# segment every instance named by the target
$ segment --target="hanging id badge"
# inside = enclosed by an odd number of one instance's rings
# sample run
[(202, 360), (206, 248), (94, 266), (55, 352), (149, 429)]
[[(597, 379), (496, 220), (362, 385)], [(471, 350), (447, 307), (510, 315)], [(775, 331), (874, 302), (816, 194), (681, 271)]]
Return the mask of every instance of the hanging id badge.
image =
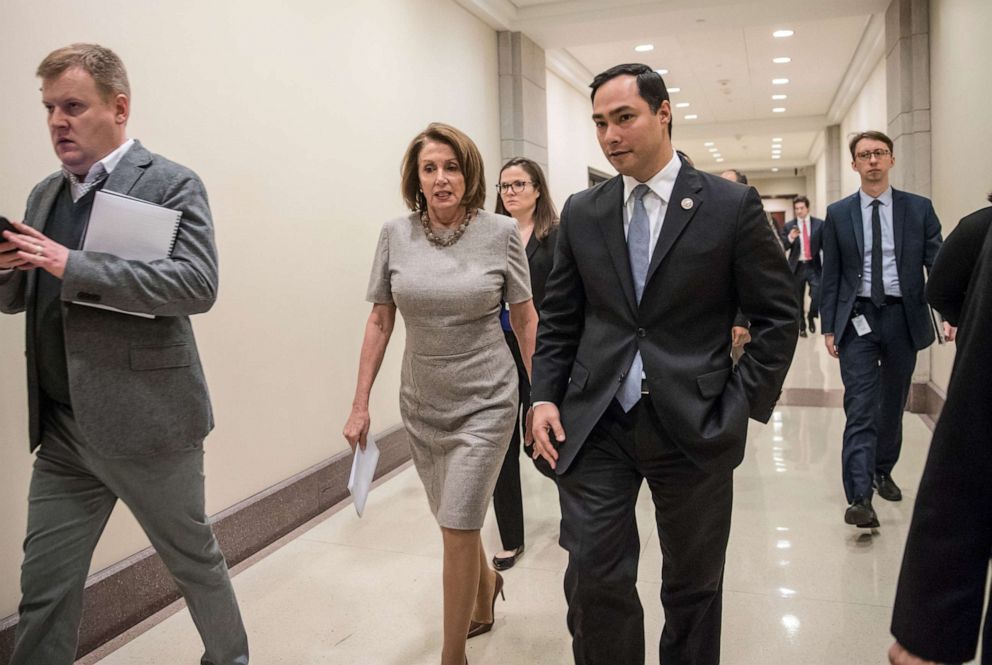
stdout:
[(862, 313), (851, 320), (851, 321), (858, 335), (859, 336), (863, 336), (871, 332), (871, 328), (866, 318)]

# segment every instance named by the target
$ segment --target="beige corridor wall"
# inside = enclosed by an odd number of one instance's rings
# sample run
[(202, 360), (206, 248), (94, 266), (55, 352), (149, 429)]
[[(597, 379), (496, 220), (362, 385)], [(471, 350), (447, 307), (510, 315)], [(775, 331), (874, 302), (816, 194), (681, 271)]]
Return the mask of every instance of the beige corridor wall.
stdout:
[[(47, 138), (34, 69), (47, 52), (72, 41), (95, 41), (114, 48), (128, 65), (133, 87), (133, 116), (129, 132), (150, 148), (197, 170), (207, 185), (215, 219), (221, 259), (221, 297), (213, 311), (194, 320), (217, 415), (217, 428), (207, 442), (207, 505), (212, 514), (347, 448), (340, 434), (352, 398), (361, 338), (369, 306), (363, 301), (371, 258), (382, 221), (403, 211), (398, 184), (399, 161), (410, 138), (431, 120), (447, 121), (467, 131), (478, 142), (493, 179), (499, 158), (496, 33), (451, 0), (367, 0), (351, 3), (314, 0), (230, 2), (173, 1), (158, 4), (120, 0), (4, 0), (2, 14), (0, 88), (3, 92), (3, 121), (0, 125), (0, 213), (20, 219), (30, 187), (58, 167)], [(0, 504), (5, 508), (0, 523), (0, 617), (14, 612), (30, 470), (25, 423), (23, 317), (0, 317)], [(398, 424), (397, 392), (403, 333), (398, 328), (372, 397), (373, 432)], [(127, 511), (117, 510), (97, 552), (92, 569), (99, 569), (148, 545)]]
[[(886, 78), (885, 61), (882, 57), (841, 122), (840, 145), (841, 196), (845, 197), (856, 192), (860, 185), (859, 175), (851, 167), (851, 158), (848, 143), (852, 135), (867, 130), (887, 131), (886, 96)], [(826, 205), (834, 202), (829, 200)]]
[(583, 93), (549, 70), (547, 76), (548, 149), (549, 187), (559, 212), (570, 194), (588, 188), (588, 169), (591, 167), (610, 175), (617, 173), (603, 155), (596, 138), (594, 126), (591, 119), (591, 103), (588, 95)]
[[(992, 132), (989, 120), (992, 110), (988, 93), (992, 86), (992, 45), (987, 27), (992, 26), (992, 4), (986, 0), (932, 0), (930, 6), (931, 125), (932, 129), (932, 198), (946, 238), (960, 218), (988, 204), (985, 198), (992, 188)], [(953, 345), (935, 346), (931, 348), (932, 379), (941, 389), (946, 390), (953, 361)]]

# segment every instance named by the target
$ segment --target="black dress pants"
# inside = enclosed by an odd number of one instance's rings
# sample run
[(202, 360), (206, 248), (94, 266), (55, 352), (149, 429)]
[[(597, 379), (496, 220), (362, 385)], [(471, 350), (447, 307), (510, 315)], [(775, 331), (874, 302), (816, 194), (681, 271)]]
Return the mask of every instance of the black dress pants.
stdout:
[[(504, 550), (512, 550), (524, 545), (524, 526), (520, 469), (521, 426), (530, 404), (530, 384), (515, 335), (511, 332), (505, 332), (506, 340), (515, 361), (518, 373), (519, 395), (519, 408), (510, 444), (507, 450), (493, 493), (493, 505), (502, 544)], [(548, 478), (556, 479), (555, 473), (544, 458), (534, 460), (535, 468)]]
[(634, 509), (641, 482), (646, 480), (652, 493), (663, 558), (661, 598), (666, 620), (660, 641), (659, 662), (668, 665), (716, 665), (720, 660), (723, 570), (731, 520), (733, 481), (732, 470), (714, 475), (697, 467), (666, 435), (649, 400), (645, 397), (627, 414), (614, 399), (567, 472), (558, 478), (562, 520), (560, 544), (570, 555), (564, 583), (575, 665), (642, 665), (645, 661), (643, 610), (635, 587), (640, 545)]
[[(796, 289), (796, 294), (799, 305), (799, 323), (801, 331), (806, 331), (808, 319), (818, 318), (819, 314), (819, 296), (820, 274), (816, 269), (812, 261), (808, 262), (801, 261), (797, 264), (794, 276)], [(807, 314), (805, 307), (805, 294), (808, 286), (810, 298), (810, 306)]]

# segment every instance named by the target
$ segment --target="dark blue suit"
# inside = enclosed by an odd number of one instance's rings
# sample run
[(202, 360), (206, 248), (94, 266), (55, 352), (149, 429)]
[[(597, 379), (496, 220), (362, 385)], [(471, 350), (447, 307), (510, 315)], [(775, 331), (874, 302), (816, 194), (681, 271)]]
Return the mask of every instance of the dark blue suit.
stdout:
[[(832, 334), (840, 356), (842, 377), (845, 388), (844, 405), (847, 418), (843, 444), (843, 478), (848, 501), (871, 497), (873, 476), (878, 472), (890, 474), (899, 456), (902, 438), (902, 413), (906, 402), (918, 351), (930, 345), (935, 339), (932, 321), (925, 297), (924, 268), (932, 265), (942, 241), (939, 222), (930, 200), (920, 196), (892, 189), (892, 222), (896, 261), (901, 299), (888, 296), (886, 305), (879, 307), (859, 297), (865, 262), (864, 229), (859, 192), (829, 206), (823, 230), (823, 263), (821, 283), (821, 311), (822, 333)], [(860, 337), (850, 321), (863, 313), (872, 331)]]

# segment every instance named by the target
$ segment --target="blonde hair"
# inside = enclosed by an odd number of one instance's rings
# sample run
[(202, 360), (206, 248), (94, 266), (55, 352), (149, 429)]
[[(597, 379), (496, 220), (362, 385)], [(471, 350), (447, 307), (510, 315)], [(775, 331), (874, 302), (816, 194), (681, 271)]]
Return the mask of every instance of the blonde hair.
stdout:
[(126, 70), (120, 58), (111, 50), (96, 44), (82, 43), (75, 43), (56, 50), (47, 55), (37, 68), (36, 75), (44, 81), (49, 81), (59, 77), (67, 70), (77, 67), (83, 69), (94, 79), (97, 89), (104, 101), (120, 94), (130, 97), (130, 88)]

